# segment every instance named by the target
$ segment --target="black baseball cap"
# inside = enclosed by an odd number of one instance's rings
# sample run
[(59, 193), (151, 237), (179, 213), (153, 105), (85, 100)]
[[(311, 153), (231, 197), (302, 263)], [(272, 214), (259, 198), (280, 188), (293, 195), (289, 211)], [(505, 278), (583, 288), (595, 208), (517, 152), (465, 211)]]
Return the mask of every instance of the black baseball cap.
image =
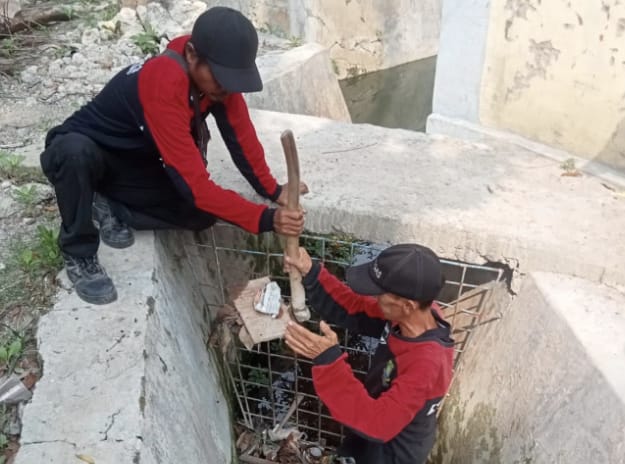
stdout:
[(374, 261), (352, 267), (347, 270), (346, 279), (349, 286), (357, 293), (364, 295), (379, 295), (385, 293), (391, 293), (414, 301), (427, 301), (434, 300), (438, 295), (444, 283), (440, 261), (436, 254), (429, 248), (415, 244), (398, 244), (390, 247), (382, 251)]
[(261, 91), (263, 87), (262, 81), (255, 63), (258, 46), (258, 38), (256, 30), (250, 21), (238, 11), (227, 7), (213, 7), (202, 13), (196, 20), (192, 29), (191, 40), (199, 57), (207, 62), (217, 82), (227, 91), (232, 93)]

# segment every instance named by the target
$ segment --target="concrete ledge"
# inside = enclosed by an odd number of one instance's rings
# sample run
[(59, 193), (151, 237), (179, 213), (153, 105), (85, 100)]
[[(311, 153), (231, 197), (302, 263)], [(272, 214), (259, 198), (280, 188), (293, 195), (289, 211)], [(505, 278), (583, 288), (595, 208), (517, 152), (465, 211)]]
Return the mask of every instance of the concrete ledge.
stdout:
[(440, 422), (439, 441), (432, 459), (436, 463), (511, 462), (622, 463), (625, 450), (625, 295), (600, 285), (561, 274), (533, 273), (526, 280), (520, 293), (500, 320), (480, 327), (474, 331), (472, 344), (464, 354), (452, 388), (443, 408)]
[(536, 142), (516, 134), (487, 127), (464, 120), (433, 113), (428, 117), (426, 131), (430, 134), (441, 134), (470, 141), (479, 141), (492, 144), (501, 143), (511, 144), (531, 151), (561, 163), (573, 158), (577, 168), (586, 173), (595, 176), (621, 188), (625, 188), (625, 174), (605, 164), (577, 156), (565, 151)]
[(145, 369), (144, 346), (147, 327), (148, 298), (153, 296), (152, 276), (154, 249), (152, 233), (139, 235), (135, 247), (117, 252), (102, 246), (101, 257), (104, 266), (111, 271), (118, 290), (118, 302), (104, 306), (92, 306), (81, 301), (73, 292), (61, 291), (54, 308), (40, 319), (38, 330), (38, 344), (44, 367), (44, 377), (37, 383), (32, 402), (25, 407), (20, 451), (15, 464), (52, 463), (76, 463), (75, 453), (92, 456), (97, 463), (135, 463), (140, 451), (143, 421), (139, 399), (143, 396), (142, 381)]
[(221, 464), (232, 461), (229, 407), (223, 393), (218, 363), (205, 348), (211, 323), (201, 296), (190, 287), (193, 281), (176, 272), (177, 254), (184, 251), (176, 245), (171, 249), (163, 248), (169, 234), (162, 232), (156, 246), (153, 232), (137, 234), (135, 246), (125, 250), (114, 250), (102, 245), (98, 254), (118, 288), (118, 301), (110, 305), (94, 306), (84, 303), (73, 293), (62, 291), (52, 311), (41, 318), (38, 331), (39, 349), (44, 362), (44, 377), (37, 383), (32, 402), (25, 407), (20, 451), (15, 462), (19, 464), (45, 463), (58, 464), (79, 463), (76, 454), (88, 455), (99, 464), (150, 464), (179, 462)]
[[(612, 285), (625, 285), (625, 196), (605, 187), (602, 180), (593, 176), (563, 177), (559, 163), (512, 144), (499, 143), (494, 145), (362, 124), (349, 124), (318, 118), (253, 110), (251, 114), (271, 165), (280, 182), (286, 181), (285, 165), (279, 140), (282, 129), (293, 129), (298, 145), (302, 178), (308, 182), (312, 192), (301, 200), (308, 212), (307, 229), (319, 233), (341, 231), (374, 241), (419, 241), (436, 250), (442, 257), (480, 264), (490, 261), (505, 263), (520, 274), (536, 271), (561, 272)], [(213, 179), (223, 185), (259, 200), (234, 167), (225, 148), (216, 144), (210, 148), (209, 163)]]

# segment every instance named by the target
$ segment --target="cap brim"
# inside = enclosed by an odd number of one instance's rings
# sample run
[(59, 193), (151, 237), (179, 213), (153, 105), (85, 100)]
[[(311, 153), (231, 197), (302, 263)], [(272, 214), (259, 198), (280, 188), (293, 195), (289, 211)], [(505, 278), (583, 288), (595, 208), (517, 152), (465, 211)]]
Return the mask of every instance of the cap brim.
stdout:
[(209, 61), (211, 71), (219, 84), (229, 93), (245, 93), (261, 91), (263, 87), (262, 80), (256, 66), (244, 69), (232, 68), (225, 67), (213, 62)]
[(346, 280), (349, 287), (355, 292), (362, 295), (379, 295), (386, 292), (384, 289), (375, 283), (370, 274), (372, 262), (370, 262), (363, 264), (348, 268), (346, 272)]

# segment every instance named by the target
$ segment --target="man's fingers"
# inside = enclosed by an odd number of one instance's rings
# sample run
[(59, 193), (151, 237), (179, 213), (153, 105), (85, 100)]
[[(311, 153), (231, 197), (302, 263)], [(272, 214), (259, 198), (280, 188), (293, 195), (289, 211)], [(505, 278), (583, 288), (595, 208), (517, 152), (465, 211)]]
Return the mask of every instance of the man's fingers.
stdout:
[(336, 334), (331, 328), (325, 321), (321, 321), (320, 324), (320, 328), (322, 333), (326, 336), (336, 336)]
[(306, 183), (302, 181), (300, 181), (300, 194), (304, 194), (309, 193), (309, 189)]
[(285, 334), (285, 339), (288, 346), (296, 353), (309, 358), (314, 358), (316, 355), (314, 349), (311, 347), (309, 342), (300, 338), (298, 334), (291, 331), (287, 330)]
[(291, 211), (281, 207), (276, 210), (274, 217), (274, 230), (279, 233), (285, 235), (290, 235), (292, 236), (302, 234), (304, 223), (304, 217), (302, 212), (298, 211)]

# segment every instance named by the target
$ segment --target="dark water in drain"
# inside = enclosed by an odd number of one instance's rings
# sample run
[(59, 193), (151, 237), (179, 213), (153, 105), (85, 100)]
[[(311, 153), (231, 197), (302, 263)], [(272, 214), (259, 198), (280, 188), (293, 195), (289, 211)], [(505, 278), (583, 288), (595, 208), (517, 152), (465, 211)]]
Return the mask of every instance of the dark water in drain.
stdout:
[(426, 120), (432, 109), (432, 101), (436, 61), (435, 56), (395, 67), (342, 80), (340, 85), (354, 123), (368, 123), (391, 128), (401, 128), (419, 131), (425, 131)]

